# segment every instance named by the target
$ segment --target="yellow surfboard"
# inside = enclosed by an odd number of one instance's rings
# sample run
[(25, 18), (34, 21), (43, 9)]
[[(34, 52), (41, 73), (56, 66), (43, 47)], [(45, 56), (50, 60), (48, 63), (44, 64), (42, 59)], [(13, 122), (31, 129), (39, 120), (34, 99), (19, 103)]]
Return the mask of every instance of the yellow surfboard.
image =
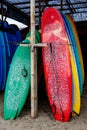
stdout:
[(78, 34), (76, 28), (76, 27), (71, 16), (69, 15), (67, 15), (67, 17), (71, 24), (72, 28), (74, 32), (77, 45), (80, 58), (82, 70), (83, 84), (84, 82), (85, 75), (84, 70), (84, 66), (83, 61), (82, 54), (81, 50), (80, 45)]
[(77, 68), (74, 56), (72, 51), (71, 46), (69, 46), (70, 54), (71, 65), (72, 69), (72, 73), (73, 85), (72, 96), (73, 94), (72, 103), (72, 116), (75, 116), (76, 114), (79, 115), (80, 113), (80, 108), (81, 102), (80, 97), (80, 93), (79, 80), (78, 75)]

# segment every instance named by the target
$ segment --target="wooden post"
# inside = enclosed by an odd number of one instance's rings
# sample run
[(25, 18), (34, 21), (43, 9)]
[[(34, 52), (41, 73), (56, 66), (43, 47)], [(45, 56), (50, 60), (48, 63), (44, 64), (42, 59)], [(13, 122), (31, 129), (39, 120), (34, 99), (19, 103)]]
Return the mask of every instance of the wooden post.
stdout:
[[(37, 99), (38, 101), (37, 96), (37, 55), (36, 48), (32, 47), (31, 50), (31, 117), (36, 118), (37, 116), (38, 104), (37, 106), (38, 102)], [(31, 14), (31, 44), (35, 44), (35, 0), (30, 0), (31, 2), (31, 6), (30, 10)]]

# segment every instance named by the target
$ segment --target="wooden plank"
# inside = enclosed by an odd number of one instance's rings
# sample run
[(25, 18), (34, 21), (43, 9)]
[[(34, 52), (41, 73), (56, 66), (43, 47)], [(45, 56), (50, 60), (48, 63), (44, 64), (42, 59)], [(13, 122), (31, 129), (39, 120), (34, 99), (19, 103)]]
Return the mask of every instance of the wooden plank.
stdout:
[[(9, 17), (14, 19), (27, 25), (30, 25), (30, 20), (28, 19), (30, 19), (28, 15), (22, 11), (20, 10), (21, 9), (14, 6), (12, 6), (14, 5), (9, 3), (11, 2), (3, 1), (3, 3), (7, 8), (6, 17)], [(4, 13), (4, 15), (5, 15), (5, 14)]]
[(46, 43), (42, 44), (44, 43), (32, 44), (34, 45), (30, 44), (25, 44), (27, 43), (23, 44), (16, 44), (18, 45), (26, 47), (28, 46), (31, 47), (47, 47), (47, 44)]
[(36, 47), (47, 47), (47, 43), (42, 44), (44, 43), (32, 44), (27, 43), (29, 42), (19, 42), (21, 43), (15, 42), (10, 42), (10, 44), (12, 44), (21, 46), (28, 47), (26, 46), (33, 47), (31, 46)]

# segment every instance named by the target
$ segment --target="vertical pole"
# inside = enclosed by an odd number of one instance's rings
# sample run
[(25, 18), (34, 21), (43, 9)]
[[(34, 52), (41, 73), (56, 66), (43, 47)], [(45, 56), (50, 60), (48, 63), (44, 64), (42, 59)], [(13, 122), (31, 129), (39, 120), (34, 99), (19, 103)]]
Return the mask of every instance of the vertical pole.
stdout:
[[(36, 118), (37, 116), (37, 55), (36, 48), (31, 48), (31, 117)], [(35, 0), (31, 0), (31, 9), (30, 7), (31, 11), (30, 10), (31, 13), (31, 44), (35, 44)]]

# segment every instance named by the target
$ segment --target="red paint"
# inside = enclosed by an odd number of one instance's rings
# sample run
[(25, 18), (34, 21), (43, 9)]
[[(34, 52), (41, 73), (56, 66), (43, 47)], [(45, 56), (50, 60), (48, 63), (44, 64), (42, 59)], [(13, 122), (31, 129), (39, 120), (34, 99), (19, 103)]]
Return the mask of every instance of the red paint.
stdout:
[(42, 50), (42, 54), (44, 70), (45, 79), (47, 92), (51, 108), (55, 119), (64, 122), (69, 120), (71, 111), (72, 101), (72, 77), (71, 72), (70, 57), (69, 50), (68, 41), (64, 25), (62, 18), (59, 12), (54, 8), (50, 7), (45, 10), (42, 16), (42, 23), (41, 27), (42, 31), (42, 41), (43, 43), (47, 43), (48, 45), (47, 47), (43, 47)]

